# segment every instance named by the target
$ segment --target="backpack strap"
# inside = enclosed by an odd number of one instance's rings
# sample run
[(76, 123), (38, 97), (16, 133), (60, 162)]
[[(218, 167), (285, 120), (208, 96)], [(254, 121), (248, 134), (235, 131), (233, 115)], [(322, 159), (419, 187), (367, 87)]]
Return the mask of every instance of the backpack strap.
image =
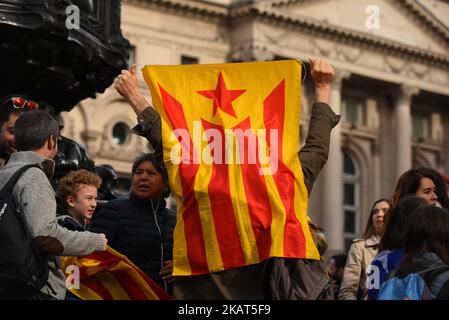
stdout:
[[(11, 194), (15, 185), (22, 175), (26, 171), (31, 168), (34, 167), (38, 168), (42, 170), (42, 168), (37, 164), (30, 164), (24, 166), (20, 168), (13, 174), (0, 192), (1, 193)], [(55, 291), (47, 279), (46, 284), (53, 294), (56, 295)], [(26, 227), (23, 220), (21, 220), (22, 224), (24, 224), (25, 229)], [(57, 265), (57, 261), (55, 257), (55, 262)]]
[(449, 280), (447, 280), (442, 286), (440, 290), (435, 298), (435, 300), (449, 300)]
[(35, 164), (29, 164), (31, 165), (26, 165), (18, 169), (11, 177), (5, 185), (1, 191), (2, 193), (11, 194), (15, 185), (20, 178), (23, 173), (29, 169), (29, 168), (34, 167), (38, 168), (42, 170), (39, 165)]
[(449, 271), (449, 265), (441, 264), (440, 265), (430, 268), (419, 273), (422, 277), (427, 287), (427, 289), (423, 294), (423, 299), (428, 300), (430, 300), (431, 296), (431, 290), (434, 279), (439, 275), (447, 271)]
[(439, 265), (420, 272), (419, 272), (422, 276), (422, 277), (426, 284), (430, 287), (433, 281), (437, 276), (446, 271), (449, 271), (449, 265), (443, 264)]

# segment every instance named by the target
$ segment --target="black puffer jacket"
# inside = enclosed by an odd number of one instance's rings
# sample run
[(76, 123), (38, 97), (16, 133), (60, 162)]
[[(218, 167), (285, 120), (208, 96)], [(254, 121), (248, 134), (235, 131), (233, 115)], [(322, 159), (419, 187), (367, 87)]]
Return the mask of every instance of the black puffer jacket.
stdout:
[(69, 230), (74, 231), (85, 231), (86, 228), (83, 226), (71, 216), (68, 214), (63, 215), (57, 216), (57, 220), (59, 225), (64, 227)]
[(176, 221), (176, 212), (165, 208), (166, 203), (165, 200), (160, 200), (159, 206), (155, 200), (152, 207), (151, 200), (140, 199), (131, 194), (129, 199), (119, 199), (113, 200), (102, 206), (100, 210), (94, 214), (93, 218), (89, 226), (89, 231), (105, 234), (108, 240), (108, 245), (117, 251), (126, 256), (138, 267), (152, 279), (158, 283), (161, 287), (170, 292), (172, 288), (168, 288), (166, 284), (159, 275), (159, 273), (163, 265), (163, 261), (172, 260), (173, 238), (173, 232)]

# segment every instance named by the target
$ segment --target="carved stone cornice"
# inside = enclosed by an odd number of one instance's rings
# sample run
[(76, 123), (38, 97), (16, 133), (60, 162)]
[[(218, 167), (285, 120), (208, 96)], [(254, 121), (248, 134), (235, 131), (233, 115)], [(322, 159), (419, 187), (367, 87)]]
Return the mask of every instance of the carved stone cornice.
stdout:
[(311, 2), (314, 0), (279, 0), (277, 1), (271, 1), (271, 6), (278, 8), (286, 6), (293, 4), (302, 3)]
[(285, 16), (276, 12), (262, 11), (256, 16), (263, 21), (270, 23), (278, 24), (289, 28), (293, 28), (301, 31), (314, 34), (324, 38), (330, 38), (342, 43), (347, 43), (371, 50), (380, 51), (397, 55), (404, 57), (410, 58), (417, 61), (424, 61), (428, 64), (431, 63), (439, 65), (443, 65), (449, 69), (449, 56), (442, 55), (419, 48), (399, 43), (391, 40), (385, 39), (375, 35), (362, 33), (348, 28), (323, 23), (322, 21), (306, 17), (299, 17), (293, 18)]
[[(428, 26), (430, 30), (447, 41), (449, 41), (449, 28), (445, 25), (437, 18), (422, 4), (415, 0), (392, 0), (391, 3), (401, 10), (405, 10), (409, 13), (413, 15), (417, 20), (421, 21)], [(310, 2), (314, 0), (274, 0), (263, 3), (264, 5), (269, 7), (278, 9), (287, 7), (294, 4)]]
[[(229, 18), (240, 16), (246, 16), (250, 15), (254, 16), (271, 14), (279, 18), (292, 21), (297, 20), (297, 17), (291, 17), (287, 15), (279, 9), (284, 8), (290, 5), (301, 3), (311, 2), (314, 0), (276, 0), (260, 2), (250, 0), (244, 1), (239, 1), (230, 5), (202, 1), (186, 0), (121, 0), (125, 3), (163, 7), (174, 11), (178, 11), (184, 13), (194, 13), (202, 15)], [(441, 37), (449, 43), (449, 28), (436, 18), (421, 4), (415, 0), (393, 0), (393, 4), (402, 10), (406, 10), (429, 27), (432, 32)], [(353, 32), (358, 34), (363, 37), (363, 33)], [(323, 25), (323, 20), (318, 22)], [(339, 29), (336, 25), (332, 27)]]
[(229, 8), (225, 5), (218, 4), (212, 3), (208, 3), (201, 1), (177, 0), (122, 0), (123, 3), (126, 3), (139, 5), (153, 7), (164, 8), (173, 12), (177, 12), (185, 14), (191, 14), (203, 16), (225, 18), (229, 16)]
[(426, 8), (418, 1), (414, 0), (402, 0), (398, 1), (392, 1), (399, 7), (404, 8), (408, 10), (416, 17), (422, 21), (435, 33), (447, 41), (449, 41), (449, 28), (445, 25), (439, 20)]
[[(428, 65), (432, 64), (445, 67), (449, 69), (449, 56), (444, 55), (416, 47), (400, 43), (371, 34), (358, 31), (353, 29), (324, 22), (324, 21), (305, 16), (295, 15), (291, 15), (289, 11), (284, 8), (284, 6), (297, 3), (307, 2), (311, 0), (287, 0), (285, 1), (272, 1), (236, 6), (230, 12), (230, 16), (234, 18), (255, 17), (261, 21), (300, 31), (304, 33), (309, 33), (325, 39), (332, 39), (340, 43), (345, 43), (369, 50), (379, 51), (401, 57), (405, 57), (415, 61), (423, 62)], [(449, 48), (449, 31), (438, 20), (428, 13), (426, 15), (422, 5), (414, 4), (415, 0), (397, 0), (407, 4), (408, 12), (413, 14), (417, 17), (419, 21), (423, 21), (430, 29), (443, 39)], [(402, 7), (398, 4), (398, 8)], [(279, 9), (282, 5), (283, 9)]]
[(260, 45), (253, 43), (246, 43), (241, 46), (235, 49), (231, 52), (229, 57), (231, 61), (268, 61), (274, 59), (274, 53), (269, 51), (265, 46)]
[[(202, 1), (180, 0), (123, 0), (124, 3), (139, 4), (185, 14), (192, 14), (211, 18), (216, 17), (230, 20), (240, 18), (255, 18), (261, 21), (286, 27), (327, 39), (332, 39), (340, 43), (348, 43), (354, 46), (369, 50), (378, 51), (430, 65), (434, 65), (449, 69), (449, 56), (444, 55), (416, 47), (403, 44), (371, 34), (362, 32), (352, 29), (327, 23), (317, 19), (297, 15), (291, 16), (285, 6), (297, 3), (307, 2), (312, 0), (294, 0), (258, 2), (254, 1), (241, 1), (228, 6)], [(420, 4), (413, 0), (396, 0), (395, 4), (402, 10), (406, 10), (423, 22), (449, 46), (449, 30)]]

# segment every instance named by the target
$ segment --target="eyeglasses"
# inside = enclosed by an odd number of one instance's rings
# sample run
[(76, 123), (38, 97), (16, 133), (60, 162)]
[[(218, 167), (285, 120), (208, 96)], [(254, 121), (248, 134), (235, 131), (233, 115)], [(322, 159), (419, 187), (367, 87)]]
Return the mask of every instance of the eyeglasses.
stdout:
[(39, 107), (38, 103), (37, 103), (33, 101), (18, 97), (12, 97), (11, 100), (14, 108), (18, 109), (22, 109), (26, 106), (31, 110), (35, 110)]

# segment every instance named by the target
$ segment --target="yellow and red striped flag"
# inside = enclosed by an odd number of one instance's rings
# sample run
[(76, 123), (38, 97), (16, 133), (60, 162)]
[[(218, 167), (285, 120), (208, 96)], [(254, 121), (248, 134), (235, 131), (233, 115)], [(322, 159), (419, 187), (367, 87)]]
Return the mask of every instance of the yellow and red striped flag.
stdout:
[[(61, 257), (61, 264), (62, 270), (67, 270), (68, 265), (78, 267), (79, 273), (79, 288), (69, 288), (68, 290), (82, 300), (167, 300), (171, 298), (162, 288), (147, 276), (138, 268), (125, 256), (108, 247), (104, 252), (96, 252), (86, 256), (78, 257), (73, 256)], [(68, 278), (70, 284), (73, 278)], [(73, 274), (68, 277), (75, 276)]]
[(258, 263), (270, 257), (289, 257), (319, 259), (319, 255), (309, 230), (307, 216), (307, 201), (308, 197), (298, 156), (299, 145), (301, 65), (296, 61), (287, 61), (171, 66), (146, 66), (142, 71), (151, 92), (154, 106), (161, 115), (164, 162), (169, 175), (169, 183), (178, 203), (177, 222), (174, 233), (174, 276), (182, 276), (204, 274)]

